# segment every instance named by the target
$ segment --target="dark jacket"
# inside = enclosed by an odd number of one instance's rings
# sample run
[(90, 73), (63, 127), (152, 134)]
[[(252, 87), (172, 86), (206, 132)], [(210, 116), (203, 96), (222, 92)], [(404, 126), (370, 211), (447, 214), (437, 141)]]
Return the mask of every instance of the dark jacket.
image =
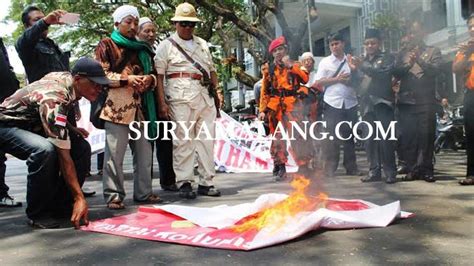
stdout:
[(7, 52), (3, 42), (2, 38), (0, 38), (0, 104), (6, 98), (14, 93), (19, 87), (19, 82), (16, 77), (13, 71), (9, 61)]
[(380, 52), (374, 56), (371, 61), (367, 56), (360, 67), (361, 72), (369, 78), (367, 93), (369, 95), (375, 96), (393, 102), (394, 100), (394, 93), (392, 89), (392, 77), (395, 65), (395, 59), (393, 55)]
[(50, 72), (56, 72), (69, 71), (69, 53), (63, 53), (57, 45), (51, 39), (42, 37), (43, 32), (48, 29), (48, 25), (41, 19), (23, 33), (18, 40), (16, 44), (16, 49), (23, 63), (29, 84), (40, 79)]
[(395, 65), (395, 59), (393, 55), (381, 52), (378, 52), (370, 61), (369, 57), (365, 57), (363, 62), (359, 69), (359, 73), (362, 77), (360, 78), (361, 82), (360, 86), (363, 86), (361, 93), (361, 99), (362, 113), (364, 114), (373, 110), (373, 106), (380, 104), (385, 104), (393, 108), (395, 97), (392, 88), (392, 77)]
[(436, 100), (435, 96), (436, 92), (435, 85), (437, 76), (440, 72), (440, 66), (442, 62), (441, 52), (438, 48), (429, 46), (422, 46), (420, 56), (411, 68), (409, 65), (409, 57), (410, 51), (406, 50), (400, 52), (397, 59), (394, 75), (401, 80), (399, 95), (399, 104), (424, 105), (435, 104)]

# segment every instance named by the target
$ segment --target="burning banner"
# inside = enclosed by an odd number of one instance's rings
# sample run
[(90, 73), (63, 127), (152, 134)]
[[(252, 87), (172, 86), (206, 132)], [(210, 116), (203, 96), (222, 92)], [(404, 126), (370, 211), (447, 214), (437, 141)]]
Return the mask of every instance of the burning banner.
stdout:
[(246, 203), (233, 206), (222, 205), (210, 208), (205, 208), (170, 205), (151, 207), (140, 207), (137, 213), (92, 222), (86, 227), (80, 228), (85, 231), (97, 232), (150, 240), (221, 249), (244, 250), (251, 250), (265, 247), (291, 240), (317, 228), (344, 229), (375, 227), (385, 227), (397, 218), (407, 218), (413, 214), (400, 211), (400, 205), (398, 201), (382, 206), (361, 200), (348, 200), (332, 199), (323, 194), (314, 197), (306, 196), (305, 192), (310, 182), (302, 176), (298, 176), (291, 182), (295, 191), (289, 195), (281, 194), (263, 194), (252, 203)]

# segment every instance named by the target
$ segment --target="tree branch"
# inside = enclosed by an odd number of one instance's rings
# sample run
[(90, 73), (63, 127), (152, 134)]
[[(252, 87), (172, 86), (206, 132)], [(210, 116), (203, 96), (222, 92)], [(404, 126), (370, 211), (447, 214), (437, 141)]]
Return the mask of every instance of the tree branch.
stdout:
[(272, 38), (268, 33), (263, 31), (247, 22), (239, 18), (234, 11), (224, 8), (209, 1), (201, 0), (193, 0), (196, 4), (208, 10), (212, 13), (223, 17), (227, 20), (232, 22), (240, 29), (256, 37), (263, 45), (267, 46)]

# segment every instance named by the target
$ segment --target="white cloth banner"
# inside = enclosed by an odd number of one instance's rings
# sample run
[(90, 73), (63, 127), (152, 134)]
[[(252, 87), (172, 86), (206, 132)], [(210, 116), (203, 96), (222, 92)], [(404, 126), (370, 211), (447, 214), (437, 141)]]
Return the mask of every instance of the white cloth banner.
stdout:
[(105, 145), (105, 130), (101, 130), (94, 127), (90, 120), (90, 110), (91, 106), (89, 101), (83, 97), (79, 102), (79, 105), (81, 113), (81, 118), (77, 123), (77, 127), (83, 128), (89, 132), (89, 136), (88, 136), (87, 140), (91, 146), (92, 154), (103, 152)]
[[(258, 134), (251, 129), (256, 129), (260, 132), (264, 131), (263, 126), (259, 129), (259, 124), (255, 122), (255, 125), (243, 124), (235, 120), (226, 113), (221, 111), (221, 118), (217, 120), (216, 127), (216, 138), (218, 139), (215, 143), (214, 160), (218, 169), (228, 172), (235, 172), (239, 173), (252, 172), (271, 172), (273, 168), (273, 162), (270, 153), (271, 139)], [(290, 152), (288, 152), (287, 172), (296, 172), (298, 168)]]
[(209, 208), (204, 208), (174, 205), (147, 207), (142, 206), (134, 213), (91, 222), (88, 226), (82, 226), (82, 230), (156, 241), (160, 241), (212, 248), (239, 250), (251, 250), (273, 245), (294, 239), (308, 232), (319, 228), (340, 229), (347, 229), (373, 227), (385, 227), (397, 218), (408, 218), (414, 214), (400, 211), (400, 205), (398, 201), (382, 206), (361, 200), (328, 199), (324, 203), (324, 207), (311, 211), (301, 212), (292, 217), (280, 220), (276, 218), (277, 224), (266, 226), (260, 229), (256, 227), (245, 227), (239, 230), (235, 228), (256, 217), (267, 208), (275, 205), (286, 198), (286, 194), (263, 194), (252, 203), (245, 203), (232, 206), (222, 205)]

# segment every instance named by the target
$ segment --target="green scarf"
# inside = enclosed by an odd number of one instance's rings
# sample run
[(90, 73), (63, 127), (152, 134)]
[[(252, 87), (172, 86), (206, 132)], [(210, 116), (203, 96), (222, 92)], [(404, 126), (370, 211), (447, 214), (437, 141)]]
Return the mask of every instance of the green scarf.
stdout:
[[(153, 54), (152, 48), (146, 43), (141, 41), (133, 40), (127, 38), (120, 34), (120, 32), (115, 29), (111, 35), (111, 39), (118, 45), (132, 50), (138, 51), (138, 57), (142, 66), (144, 70), (144, 74), (147, 75), (152, 71), (152, 61), (151, 54)], [(155, 99), (153, 91), (146, 91), (143, 95), (143, 100), (146, 116), (150, 123), (148, 129), (148, 133), (150, 138), (157, 138), (157, 126), (155, 122), (157, 121), (157, 115), (155, 103)]]

